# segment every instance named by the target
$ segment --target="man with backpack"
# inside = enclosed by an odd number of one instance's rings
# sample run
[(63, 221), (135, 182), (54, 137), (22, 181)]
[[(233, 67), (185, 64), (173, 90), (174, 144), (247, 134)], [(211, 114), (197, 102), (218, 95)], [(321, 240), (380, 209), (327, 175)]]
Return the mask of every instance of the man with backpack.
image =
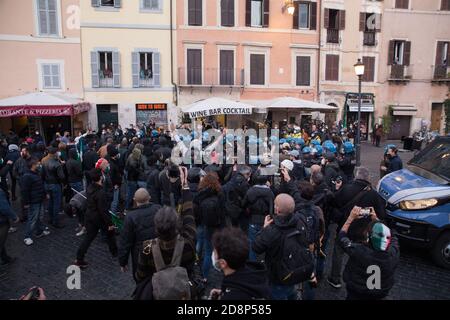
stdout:
[[(363, 167), (357, 167), (355, 173), (355, 180), (348, 184), (341, 187), (338, 185), (338, 190), (331, 201), (331, 205), (334, 209), (333, 210), (332, 220), (337, 224), (337, 230), (340, 230), (354, 206), (365, 208), (373, 207), (378, 217), (381, 221), (385, 216), (385, 202), (378, 193), (371, 185), (369, 178), (369, 172), (367, 168)], [(333, 254), (331, 273), (328, 279), (328, 283), (333, 287), (337, 289), (342, 288), (341, 279), (342, 265), (344, 252), (340, 246), (335, 242)]]
[(246, 194), (250, 186), (249, 182), (251, 174), (251, 168), (243, 165), (239, 167), (236, 175), (234, 175), (228, 183), (224, 185), (225, 203), (225, 207), (227, 215), (230, 219), (233, 226), (239, 226), (246, 233), (248, 229), (248, 218), (244, 210), (243, 201)]
[(294, 198), (287, 194), (280, 194), (275, 198), (274, 205), (275, 216), (266, 216), (263, 229), (257, 236), (252, 246), (252, 248), (256, 254), (265, 254), (266, 265), (269, 271), (269, 279), (271, 286), (272, 298), (276, 300), (297, 300), (297, 294), (295, 286), (313, 277), (314, 265), (313, 257), (310, 250), (310, 235), (308, 229), (308, 224), (304, 215), (295, 212), (295, 203)]

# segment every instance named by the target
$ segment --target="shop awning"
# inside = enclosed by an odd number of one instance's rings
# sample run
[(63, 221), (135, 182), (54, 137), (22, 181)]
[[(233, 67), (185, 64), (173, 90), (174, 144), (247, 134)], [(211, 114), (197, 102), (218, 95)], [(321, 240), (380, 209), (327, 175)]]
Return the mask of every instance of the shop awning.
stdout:
[(64, 95), (47, 93), (41, 92), (37, 92), (0, 100), (0, 118), (28, 116), (34, 117), (57, 116), (71, 116), (90, 110), (90, 104), (79, 99)]
[(394, 106), (393, 109), (393, 115), (396, 116), (415, 116), (417, 112), (417, 108), (413, 106)]
[(250, 101), (248, 102), (259, 108), (270, 109), (274, 110), (279, 109), (295, 109), (309, 111), (329, 111), (336, 110), (337, 107), (302, 99), (291, 97), (282, 97), (280, 98), (276, 98), (272, 100), (268, 100)]
[(200, 100), (182, 108), (183, 113), (188, 113), (191, 119), (202, 117), (212, 116), (219, 115), (248, 115), (252, 114), (253, 109), (252, 105), (236, 101), (226, 99), (222, 98), (210, 98), (206, 99)]

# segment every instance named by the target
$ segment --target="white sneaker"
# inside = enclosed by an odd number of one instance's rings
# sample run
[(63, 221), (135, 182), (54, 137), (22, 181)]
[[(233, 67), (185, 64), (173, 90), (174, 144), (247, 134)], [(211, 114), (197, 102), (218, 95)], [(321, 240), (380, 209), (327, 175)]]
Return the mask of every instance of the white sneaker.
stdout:
[(76, 236), (79, 237), (85, 234), (86, 233), (86, 229), (84, 226), (77, 234), (76, 232)]
[(46, 230), (43, 231), (43, 232), (38, 235), (36, 235), (36, 238), (40, 238), (44, 236), (48, 236), (50, 233), (50, 231)]
[(31, 238), (28, 238), (24, 239), (24, 241), (25, 245), (29, 246), (33, 244), (34, 242)]

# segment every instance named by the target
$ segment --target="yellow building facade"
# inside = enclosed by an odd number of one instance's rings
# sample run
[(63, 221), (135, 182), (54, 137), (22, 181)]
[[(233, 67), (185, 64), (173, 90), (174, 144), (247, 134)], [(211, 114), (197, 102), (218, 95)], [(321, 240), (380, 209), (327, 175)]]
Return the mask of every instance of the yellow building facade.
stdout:
[(171, 8), (171, 1), (163, 0), (93, 0), (81, 2), (81, 27), (83, 74), (83, 85), (85, 93), (85, 99), (93, 104), (89, 114), (89, 126), (94, 129), (113, 123), (118, 124), (125, 128), (131, 124), (152, 123), (159, 125), (167, 125), (171, 111), (174, 107), (174, 89), (172, 75), (172, 69), (171, 40), (175, 41), (175, 33), (171, 28), (171, 13), (175, 14), (175, 8)]

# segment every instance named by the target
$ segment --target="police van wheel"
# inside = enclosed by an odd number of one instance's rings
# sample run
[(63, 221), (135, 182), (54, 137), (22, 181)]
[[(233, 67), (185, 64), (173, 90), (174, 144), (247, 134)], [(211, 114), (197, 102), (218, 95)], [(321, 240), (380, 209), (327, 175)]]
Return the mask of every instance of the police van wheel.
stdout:
[(432, 255), (434, 260), (436, 264), (444, 268), (449, 269), (450, 269), (450, 232), (446, 232), (440, 236), (435, 243), (435, 244), (432, 251)]

